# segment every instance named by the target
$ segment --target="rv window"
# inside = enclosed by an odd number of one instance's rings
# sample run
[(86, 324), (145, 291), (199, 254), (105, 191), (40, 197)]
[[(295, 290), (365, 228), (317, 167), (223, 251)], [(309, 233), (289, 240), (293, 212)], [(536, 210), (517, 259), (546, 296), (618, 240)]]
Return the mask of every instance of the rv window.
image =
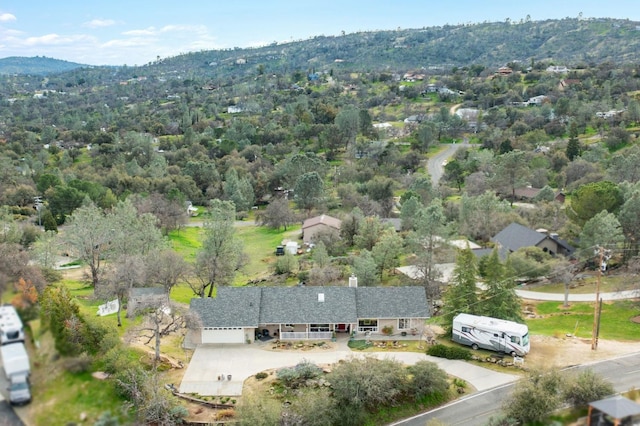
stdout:
[(510, 340), (511, 340), (512, 343), (520, 344), (520, 338), (517, 336), (511, 336)]
[(469, 332), (472, 330), (468, 327), (462, 326), (461, 328), (462, 332)]
[(500, 336), (496, 333), (494, 333), (494, 337), (498, 337)]

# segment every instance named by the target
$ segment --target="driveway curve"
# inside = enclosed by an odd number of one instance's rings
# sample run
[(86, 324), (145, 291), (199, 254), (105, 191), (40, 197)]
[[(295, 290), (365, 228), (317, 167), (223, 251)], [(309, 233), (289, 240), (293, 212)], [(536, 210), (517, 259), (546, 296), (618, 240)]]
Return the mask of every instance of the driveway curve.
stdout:
[[(344, 359), (368, 356), (380, 358), (391, 358), (411, 366), (422, 359), (433, 362), (450, 375), (464, 379), (479, 391), (485, 390), (517, 380), (517, 376), (497, 372), (457, 360), (450, 360), (428, 356), (424, 353), (408, 352), (354, 352), (346, 348), (346, 343), (340, 344), (335, 348), (325, 350), (307, 351), (282, 350), (276, 351), (267, 349), (269, 343), (255, 343), (250, 345), (242, 344), (216, 344), (200, 345), (196, 348), (179, 388), (181, 393), (197, 393), (204, 396), (238, 396), (242, 394), (244, 381), (256, 373), (270, 369), (293, 366), (304, 360), (319, 364), (332, 364)], [(219, 380), (223, 375), (225, 380)]]

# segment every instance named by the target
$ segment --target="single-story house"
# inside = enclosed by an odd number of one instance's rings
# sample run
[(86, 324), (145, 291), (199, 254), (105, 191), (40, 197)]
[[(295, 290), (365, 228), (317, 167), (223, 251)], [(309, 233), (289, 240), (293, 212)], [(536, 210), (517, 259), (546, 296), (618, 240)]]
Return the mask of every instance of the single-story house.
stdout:
[(418, 328), (430, 315), (424, 287), (415, 286), (391, 287), (359, 287), (355, 284), (351, 286), (313, 287), (300, 286), (290, 287), (219, 287), (216, 298), (193, 298), (189, 309), (198, 315), (201, 321), (199, 333), (194, 333), (194, 344), (219, 343), (250, 343), (257, 338), (272, 337), (284, 340), (330, 339), (334, 333), (369, 333), (380, 334), (385, 327), (391, 327), (394, 333)]
[(304, 220), (302, 227), (303, 240), (306, 244), (313, 242), (315, 236), (320, 232), (333, 229), (339, 232), (342, 224), (341, 220), (325, 214)]
[[(516, 200), (532, 200), (536, 198), (539, 193), (540, 193), (541, 189), (528, 186), (528, 187), (515, 188), (514, 193)], [(563, 192), (559, 191), (555, 193), (554, 200), (560, 203), (565, 203), (565, 195)]]
[(640, 423), (640, 404), (619, 395), (589, 403), (587, 422), (587, 426), (593, 426), (608, 425), (612, 426), (635, 425)]
[(552, 255), (561, 255), (568, 256), (572, 254), (575, 249), (565, 241), (559, 238), (558, 234), (554, 233), (550, 233), (545, 230), (533, 230), (517, 223), (512, 223), (490, 239), (500, 248), (513, 252), (523, 247), (537, 247)]

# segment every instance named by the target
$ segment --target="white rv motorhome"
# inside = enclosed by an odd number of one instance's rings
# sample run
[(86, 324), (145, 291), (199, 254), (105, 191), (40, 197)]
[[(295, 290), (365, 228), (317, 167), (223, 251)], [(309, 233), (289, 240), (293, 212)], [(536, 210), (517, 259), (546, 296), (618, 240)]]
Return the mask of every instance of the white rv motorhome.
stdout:
[(2, 305), (0, 308), (0, 345), (18, 342), (23, 342), (25, 338), (23, 324), (15, 308), (11, 305)]
[(521, 356), (525, 355), (529, 352), (530, 348), (528, 329), (526, 325), (510, 321), (494, 318), (461, 313), (456, 316), (453, 321), (453, 328), (452, 337), (453, 341), (472, 347), (474, 350), (480, 348), (509, 354), (513, 356)]

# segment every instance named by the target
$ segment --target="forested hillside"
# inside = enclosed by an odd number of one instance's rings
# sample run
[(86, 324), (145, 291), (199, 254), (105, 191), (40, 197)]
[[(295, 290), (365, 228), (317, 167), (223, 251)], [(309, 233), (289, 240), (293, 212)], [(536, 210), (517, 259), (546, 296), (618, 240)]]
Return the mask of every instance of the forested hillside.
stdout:
[[(353, 34), (250, 49), (190, 53), (139, 67), (86, 67), (44, 76), (0, 75), (0, 293), (19, 304), (24, 318), (41, 318), (52, 349), (86, 370), (98, 364), (118, 377), (99, 386), (111, 391), (109, 410), (126, 400), (160, 409), (126, 414), (183, 416), (149, 387), (151, 371), (144, 375), (115, 331), (106, 332), (91, 320), (100, 302), (117, 299), (124, 304), (132, 287), (162, 287), (182, 309), (191, 297), (211, 297), (219, 286), (272, 285), (344, 285), (353, 273), (361, 286), (421, 285), (432, 303), (443, 299), (444, 319), (464, 309), (503, 318), (522, 319), (514, 288), (517, 280), (549, 279), (562, 284), (595, 266), (594, 249), (607, 248), (607, 268), (630, 273), (638, 266), (640, 198), (639, 158), (640, 106), (639, 30), (630, 21), (566, 19), (541, 22), (510, 22)], [(557, 245), (516, 247), (498, 252), (494, 237), (514, 223)], [(318, 234), (306, 247), (295, 232), (304, 220), (326, 213), (342, 221), (340, 227)], [(436, 265), (460, 261), (472, 293), (447, 295), (442, 272)], [(86, 275), (62, 284), (54, 267), (59, 256), (86, 267)], [(46, 363), (36, 373), (36, 400), (55, 393)], [(301, 243), (299, 255), (275, 256), (275, 248), (288, 238)], [(81, 392), (92, 379), (58, 368), (77, 387), (61, 393)], [(96, 421), (95, 399), (76, 409)], [(43, 419), (60, 406), (48, 401), (37, 407)], [(487, 282), (487, 293), (475, 295), (478, 275)], [(184, 228), (194, 210), (200, 213), (195, 227)], [(411, 267), (415, 274), (399, 274), (399, 266)], [(485, 250), (459, 252), (469, 244)], [(124, 329), (135, 321), (118, 317)], [(443, 167), (443, 179), (433, 179)]]
[(78, 68), (83, 67), (84, 65), (57, 59), (42, 57), (34, 57), (30, 58), (24, 57), (8, 57), (0, 59), (0, 74), (23, 74), (44, 75), (69, 71)]

